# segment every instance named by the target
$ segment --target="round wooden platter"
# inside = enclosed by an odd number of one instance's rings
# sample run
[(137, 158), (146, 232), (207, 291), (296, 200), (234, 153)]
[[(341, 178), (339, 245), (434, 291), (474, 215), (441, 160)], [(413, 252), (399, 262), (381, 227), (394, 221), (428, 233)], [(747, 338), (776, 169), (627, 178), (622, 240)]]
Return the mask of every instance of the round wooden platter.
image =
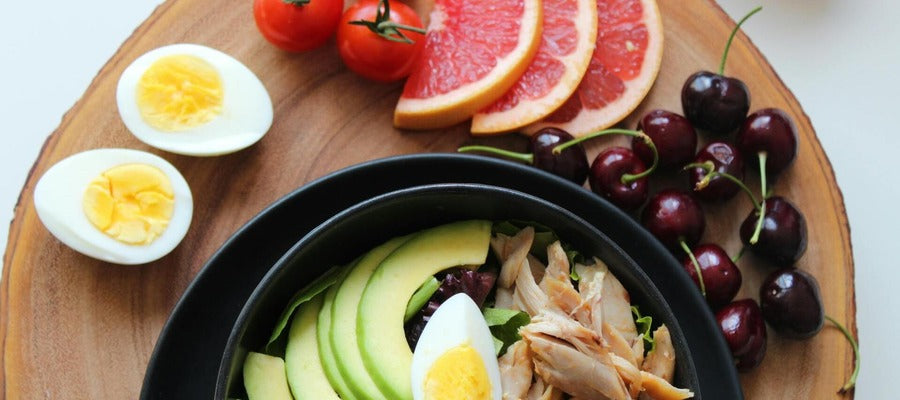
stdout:
[[(302, 54), (285, 54), (264, 41), (253, 24), (250, 1), (226, 0), (213, 6), (201, 0), (170, 0), (160, 6), (106, 64), (86, 92), (47, 141), (23, 189), (10, 231), (0, 290), (1, 394), (10, 399), (61, 398), (137, 398), (150, 354), (169, 312), (208, 257), (238, 228), (267, 205), (310, 180), (352, 164), (398, 154), (452, 151), (463, 143), (479, 142), (523, 149), (524, 138), (513, 136), (477, 140), (467, 134), (468, 124), (436, 132), (403, 132), (392, 128), (392, 112), (402, 85), (369, 83), (343, 67), (333, 44)], [(169, 160), (184, 174), (195, 196), (194, 221), (183, 243), (165, 258), (147, 265), (126, 267), (104, 263), (76, 253), (51, 236), (35, 215), (32, 198), (35, 183), (52, 164), (77, 152), (102, 147), (121, 147), (151, 151)], [(132, 60), (157, 46), (181, 42), (201, 43), (229, 53), (254, 70), (268, 89), (275, 105), (275, 122), (267, 136), (255, 146), (232, 155), (209, 158), (180, 157), (147, 147), (129, 134), (116, 112), (115, 89), (119, 75)], [(752, 108), (781, 107), (796, 120), (801, 140), (797, 162), (776, 182), (775, 192), (792, 200), (808, 218), (809, 248), (797, 266), (817, 276), (827, 312), (855, 332), (854, 270), (847, 217), (833, 171), (802, 108), (748, 38), (740, 34), (732, 48), (726, 73), (744, 80), (752, 93)], [(838, 398), (836, 391), (851, 373), (853, 353), (837, 329), (828, 326), (810, 341), (785, 340), (770, 330), (767, 355), (761, 367), (741, 377), (747, 398)], [(656, 107), (680, 111), (679, 92), (685, 77), (700, 69), (714, 69), (733, 22), (712, 0), (658, 0), (665, 26), (665, 55), (660, 75), (648, 98), (623, 125), (633, 127), (638, 115)], [(716, 241), (732, 254), (740, 249), (737, 227), (752, 207), (747, 199), (739, 197), (722, 206), (708, 206), (707, 241)], [(768, 268), (750, 254), (739, 262), (745, 278), (740, 296), (757, 298), (757, 289)], [(589, 157), (611, 144), (614, 140), (589, 145)], [(426, 15), (429, 1), (412, 1), (420, 15)]]

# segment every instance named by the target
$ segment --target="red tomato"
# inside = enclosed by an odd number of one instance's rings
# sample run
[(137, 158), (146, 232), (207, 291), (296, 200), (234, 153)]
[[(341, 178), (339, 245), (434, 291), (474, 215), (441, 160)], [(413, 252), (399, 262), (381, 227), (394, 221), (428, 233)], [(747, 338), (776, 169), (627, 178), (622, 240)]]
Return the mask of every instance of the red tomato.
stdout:
[[(390, 40), (374, 32), (367, 26), (350, 24), (351, 21), (374, 21), (382, 0), (360, 0), (358, 3), (348, 8), (341, 19), (337, 34), (337, 44), (340, 56), (349, 68), (360, 75), (372, 80), (387, 82), (399, 80), (409, 75), (419, 58), (425, 41), (425, 36), (421, 33), (401, 28), (386, 34), (399, 39), (398, 31), (407, 37), (413, 43), (408, 43)], [(423, 25), (417, 14), (407, 5), (394, 0), (389, 0), (389, 20), (395, 24), (421, 29)]]
[(253, 9), (256, 25), (264, 37), (271, 43), (284, 50), (294, 52), (310, 50), (322, 45), (332, 36), (336, 29), (343, 9), (343, 0), (254, 0)]

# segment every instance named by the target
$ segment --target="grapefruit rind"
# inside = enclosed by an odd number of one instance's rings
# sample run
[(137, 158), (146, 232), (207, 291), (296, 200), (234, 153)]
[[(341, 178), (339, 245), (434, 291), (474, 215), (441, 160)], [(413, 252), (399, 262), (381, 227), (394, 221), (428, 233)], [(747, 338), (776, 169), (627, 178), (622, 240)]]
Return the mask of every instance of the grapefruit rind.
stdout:
[(550, 114), (559, 107), (574, 93), (587, 70), (596, 45), (596, 40), (598, 27), (597, 0), (577, 0), (578, 8), (575, 23), (577, 30), (577, 47), (570, 54), (556, 59), (566, 66), (565, 71), (559, 82), (544, 96), (534, 100), (523, 99), (514, 107), (507, 110), (496, 112), (479, 112), (472, 117), (471, 134), (498, 134), (512, 131), (538, 121)]
[(646, 77), (646, 79), (634, 79), (624, 82), (625, 90), (622, 97), (600, 109), (582, 109), (574, 119), (564, 123), (549, 123), (542, 121), (529, 125), (522, 130), (525, 134), (530, 135), (545, 127), (550, 126), (565, 130), (575, 137), (579, 137), (608, 128), (623, 120), (637, 108), (649, 92), (656, 80), (663, 58), (664, 37), (662, 21), (656, 1), (652, 0), (643, 0), (645, 16), (644, 20), (648, 31), (648, 43), (643, 65), (637, 77)]
[[(494, 68), (485, 76), (478, 80), (461, 86), (449, 92), (426, 98), (415, 98), (401, 97), (396, 107), (394, 115), (394, 126), (401, 129), (424, 130), (445, 128), (467, 120), (478, 111), (494, 102), (515, 84), (530, 64), (539, 47), (543, 17), (541, 0), (524, 0), (524, 7), (517, 45), (507, 56), (499, 60)], [(431, 21), (439, 21), (442, 19), (433, 17)], [(436, 6), (433, 13), (440, 11)]]

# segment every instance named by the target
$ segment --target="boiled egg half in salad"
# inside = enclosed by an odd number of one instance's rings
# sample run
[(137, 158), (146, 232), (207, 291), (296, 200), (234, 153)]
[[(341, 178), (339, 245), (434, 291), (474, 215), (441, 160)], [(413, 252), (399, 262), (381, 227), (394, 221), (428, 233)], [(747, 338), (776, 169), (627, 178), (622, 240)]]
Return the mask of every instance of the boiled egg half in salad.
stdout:
[(265, 87), (252, 71), (231, 56), (212, 48), (193, 44), (174, 44), (150, 51), (141, 56), (125, 69), (119, 80), (116, 95), (119, 112), (125, 125), (138, 139), (151, 146), (173, 153), (196, 156), (214, 156), (233, 152), (246, 148), (261, 139), (271, 126), (273, 118), (273, 106)]
[(177, 169), (165, 160), (153, 154), (130, 149), (97, 149), (76, 154), (62, 160), (47, 170), (37, 183), (34, 192), (34, 203), (39, 219), (57, 239), (82, 254), (108, 262), (120, 264), (141, 264), (156, 260), (172, 251), (184, 237), (192, 220), (193, 204), (192, 195), (187, 183)]
[(502, 396), (500, 374), (491, 333), (480, 310), (468, 295), (462, 293), (453, 296), (442, 304), (431, 317), (424, 329), (413, 353), (411, 374), (413, 398), (417, 400), (458, 399), (481, 400), (500, 400)]

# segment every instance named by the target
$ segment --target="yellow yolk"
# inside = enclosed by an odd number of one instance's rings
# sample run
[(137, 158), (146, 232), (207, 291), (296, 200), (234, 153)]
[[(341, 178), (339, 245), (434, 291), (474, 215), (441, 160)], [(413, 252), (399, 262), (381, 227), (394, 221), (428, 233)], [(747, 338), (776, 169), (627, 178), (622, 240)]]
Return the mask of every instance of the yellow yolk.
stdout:
[(223, 87), (221, 78), (217, 70), (207, 62), (195, 56), (185, 55), (171, 55), (159, 59), (150, 66), (140, 79), (137, 89), (137, 103), (142, 117), (149, 125), (164, 131), (177, 131), (192, 128), (209, 122), (221, 113), (223, 100)]
[(126, 164), (109, 169), (93, 180), (86, 189), (83, 198), (83, 210), (89, 220), (95, 227), (114, 239), (124, 243), (138, 245), (149, 244), (166, 230), (174, 210), (174, 195), (170, 180), (163, 172), (152, 166), (144, 164)]
[(424, 384), (424, 398), (430, 400), (457, 400), (461, 399), (476, 400), (491, 400), (491, 383), (481, 358), (475, 349), (469, 345), (465, 344), (451, 349), (436, 359), (426, 376)]

